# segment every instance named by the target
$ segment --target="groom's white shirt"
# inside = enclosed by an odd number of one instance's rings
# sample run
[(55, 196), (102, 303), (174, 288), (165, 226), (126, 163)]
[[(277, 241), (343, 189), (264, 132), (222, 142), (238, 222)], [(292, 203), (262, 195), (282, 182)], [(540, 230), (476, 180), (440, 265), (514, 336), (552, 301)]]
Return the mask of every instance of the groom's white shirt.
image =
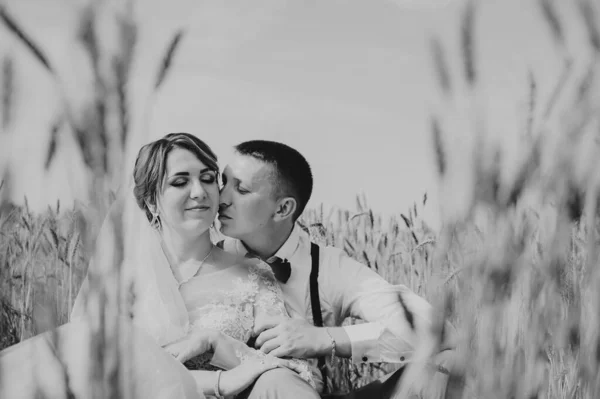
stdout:
[[(320, 263), (318, 283), (324, 325), (332, 327), (341, 326), (344, 320), (351, 316), (362, 320), (366, 323), (343, 326), (350, 339), (352, 351), (352, 361), (356, 363), (367, 362), (405, 363), (410, 359), (418, 340), (427, 334), (431, 320), (431, 307), (426, 301), (403, 286), (392, 286), (373, 270), (351, 258), (342, 250), (334, 247), (320, 246)], [(289, 238), (275, 255), (290, 262), (291, 266), (291, 275), (286, 284), (280, 283), (287, 309), (291, 317), (304, 319), (313, 323), (309, 284), (311, 268), (310, 243), (309, 235), (296, 224)], [(224, 250), (244, 256), (248, 251), (241, 241), (227, 237), (224, 241)], [(402, 305), (399, 300), (400, 294), (406, 309)]]

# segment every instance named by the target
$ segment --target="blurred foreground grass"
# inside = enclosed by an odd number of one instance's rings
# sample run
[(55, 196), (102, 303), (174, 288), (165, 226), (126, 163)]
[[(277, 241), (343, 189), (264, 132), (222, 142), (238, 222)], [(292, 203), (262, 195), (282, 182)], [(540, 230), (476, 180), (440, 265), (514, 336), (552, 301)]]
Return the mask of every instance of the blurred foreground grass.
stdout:
[[(531, 72), (528, 77), (527, 119), (519, 132), (520, 144), (509, 153), (488, 135), (484, 116), (479, 112), (483, 95), (478, 84), (485, 72), (477, 68), (475, 23), (476, 2), (467, 0), (460, 28), (461, 77), (451, 75), (442, 39), (432, 38), (433, 62), (440, 89), (440, 107), (431, 116), (431, 134), (440, 182), (439, 199), (443, 206), (441, 229), (433, 232), (420, 217), (425, 197), (399, 216), (383, 219), (359, 196), (355, 211), (312, 209), (305, 212), (301, 222), (316, 240), (340, 247), (393, 283), (404, 284), (433, 303), (440, 318), (449, 318), (458, 330), (459, 340), (458, 367), (450, 382), (466, 379), (467, 383), (458, 398), (600, 398), (600, 290), (598, 200), (600, 193), (600, 88), (597, 77), (600, 70), (600, 23), (592, 0), (579, 0), (574, 3), (588, 44), (587, 58), (573, 59), (566, 37), (570, 31), (562, 22), (555, 1), (539, 0), (541, 15), (548, 23), (556, 47), (564, 59), (564, 70), (554, 83), (542, 82)], [(49, 209), (45, 214), (33, 214), (24, 206), (12, 206), (0, 200), (0, 349), (65, 322), (86, 270), (99, 224), (106, 212), (107, 205), (67, 210)], [(335, 376), (335, 390), (346, 391), (390, 370), (376, 365), (356, 367), (342, 361)], [(449, 150), (448, 142), (466, 130), (472, 134), (473, 146), (465, 145), (458, 155)], [(455, 158), (467, 159), (468, 168), (456, 169)], [(455, 175), (467, 182), (457, 193)], [(548, 99), (540, 95), (542, 85), (551, 90)]]

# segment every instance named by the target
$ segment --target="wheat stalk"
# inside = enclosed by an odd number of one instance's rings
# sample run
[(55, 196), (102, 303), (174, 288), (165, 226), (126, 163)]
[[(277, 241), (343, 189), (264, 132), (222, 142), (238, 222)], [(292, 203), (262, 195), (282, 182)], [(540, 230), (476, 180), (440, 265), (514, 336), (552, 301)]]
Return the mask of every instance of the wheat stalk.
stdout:
[(450, 95), (452, 91), (452, 87), (449, 69), (444, 50), (439, 38), (435, 37), (430, 40), (430, 44), (434, 67), (438, 83), (442, 91), (446, 96)]
[(0, 19), (9, 31), (15, 35), (41, 64), (54, 76), (55, 72), (48, 59), (44, 53), (34, 40), (27, 35), (23, 29), (9, 13), (4, 5), (0, 5)]
[(476, 73), (474, 47), (474, 28), (475, 22), (476, 0), (468, 0), (462, 17), (461, 26), (461, 46), (463, 58), (465, 78), (470, 87), (474, 87), (477, 78)]
[(156, 78), (154, 88), (156, 92), (164, 82), (167, 75), (172, 65), (176, 52), (176, 51), (179, 46), (184, 34), (184, 30), (178, 30), (175, 34), (170, 42), (166, 52), (162, 59), (161, 66), (158, 73)]

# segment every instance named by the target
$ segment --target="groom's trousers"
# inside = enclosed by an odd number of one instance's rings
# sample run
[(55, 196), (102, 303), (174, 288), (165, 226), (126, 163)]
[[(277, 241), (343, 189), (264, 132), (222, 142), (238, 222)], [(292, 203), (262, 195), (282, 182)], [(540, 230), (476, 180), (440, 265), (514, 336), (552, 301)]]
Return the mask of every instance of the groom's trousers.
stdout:
[(323, 395), (322, 399), (363, 399), (378, 398), (385, 399), (392, 398), (392, 394), (396, 391), (396, 387), (400, 382), (401, 377), (404, 371), (404, 368), (400, 368), (384, 380), (380, 379), (374, 381), (354, 391), (344, 394)]
[(255, 383), (245, 391), (238, 396), (238, 398), (249, 399), (276, 399), (287, 398), (310, 399), (369, 399), (373, 398), (382, 399), (386, 399), (391, 398), (402, 375), (404, 368), (402, 368), (393, 373), (384, 380), (376, 380), (357, 390), (346, 394), (326, 395), (321, 396), (308, 384), (295, 373), (289, 370), (283, 369), (276, 369), (268, 371), (259, 377)]

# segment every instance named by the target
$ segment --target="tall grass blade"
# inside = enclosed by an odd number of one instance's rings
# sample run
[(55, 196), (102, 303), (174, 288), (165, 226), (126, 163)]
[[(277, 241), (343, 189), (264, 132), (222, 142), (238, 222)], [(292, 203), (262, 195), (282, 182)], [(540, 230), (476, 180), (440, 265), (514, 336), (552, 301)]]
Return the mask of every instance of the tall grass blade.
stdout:
[(16, 90), (15, 83), (16, 76), (15, 75), (14, 59), (10, 56), (5, 56), (2, 60), (2, 107), (1, 112), (2, 124), (2, 128), (5, 129), (9, 126), (12, 121), (14, 103), (15, 91)]
[(544, 119), (548, 119), (552, 113), (556, 104), (561, 97), (561, 95), (571, 74), (573, 67), (573, 61), (570, 59), (566, 59), (563, 68), (554, 88), (546, 105), (543, 115)]
[(161, 63), (161, 67), (158, 73), (155, 84), (155, 90), (158, 90), (163, 83), (171, 66), (176, 53), (176, 51), (183, 37), (184, 31), (180, 29), (174, 36), (171, 41), (163, 58)]
[(93, 72), (97, 80), (100, 74), (99, 62), (100, 58), (100, 53), (98, 40), (96, 32), (96, 26), (95, 22), (96, 12), (95, 4), (91, 3), (83, 8), (80, 16), (77, 37), (90, 57)]
[(441, 127), (437, 117), (433, 116), (430, 119), (431, 132), (433, 143), (438, 176), (442, 178), (446, 173), (447, 165), (446, 150), (445, 152), (442, 136)]
[(475, 38), (474, 30), (475, 26), (475, 22), (476, 0), (468, 0), (462, 17), (461, 26), (461, 48), (462, 50), (465, 78), (468, 84), (472, 87), (475, 85), (477, 76), (476, 75), (475, 56), (474, 52), (475, 52), (474, 44)]
[(50, 63), (38, 44), (37, 45), (11, 15), (9, 14), (4, 5), (0, 5), (0, 19), (9, 31), (15, 35), (30, 51), (34, 56), (53, 76), (55, 73)]
[(553, 38), (558, 45), (564, 47), (565, 43), (564, 34), (561, 21), (555, 7), (554, 0), (539, 0), (540, 7), (544, 18), (550, 28)]
[(590, 43), (592, 47), (596, 53), (600, 53), (600, 37), (599, 20), (598, 22), (595, 6), (590, 0), (579, 0), (579, 9), (585, 25)]
[(129, 130), (129, 117), (127, 89), (133, 57), (137, 40), (137, 28), (131, 19), (131, 16), (120, 16), (118, 19), (118, 24), (122, 47), (119, 54), (115, 58), (113, 63), (115, 72), (116, 84), (116, 90), (118, 101), (118, 109), (121, 147), (124, 148), (126, 143)]
[(529, 88), (529, 94), (528, 111), (526, 131), (526, 137), (530, 140), (533, 136), (533, 130), (535, 110), (536, 104), (537, 86), (535, 78), (531, 69), (528, 74)]
[(62, 119), (59, 119), (52, 125), (50, 133), (50, 140), (47, 149), (46, 158), (44, 164), (44, 169), (47, 171), (50, 167), (53, 160), (56, 154), (57, 147), (58, 143), (58, 136), (62, 123)]
[(444, 49), (438, 37), (435, 37), (431, 39), (430, 43), (434, 67), (439, 86), (444, 94), (447, 95), (451, 94), (452, 88), (450, 74), (448, 64), (445, 55)]

